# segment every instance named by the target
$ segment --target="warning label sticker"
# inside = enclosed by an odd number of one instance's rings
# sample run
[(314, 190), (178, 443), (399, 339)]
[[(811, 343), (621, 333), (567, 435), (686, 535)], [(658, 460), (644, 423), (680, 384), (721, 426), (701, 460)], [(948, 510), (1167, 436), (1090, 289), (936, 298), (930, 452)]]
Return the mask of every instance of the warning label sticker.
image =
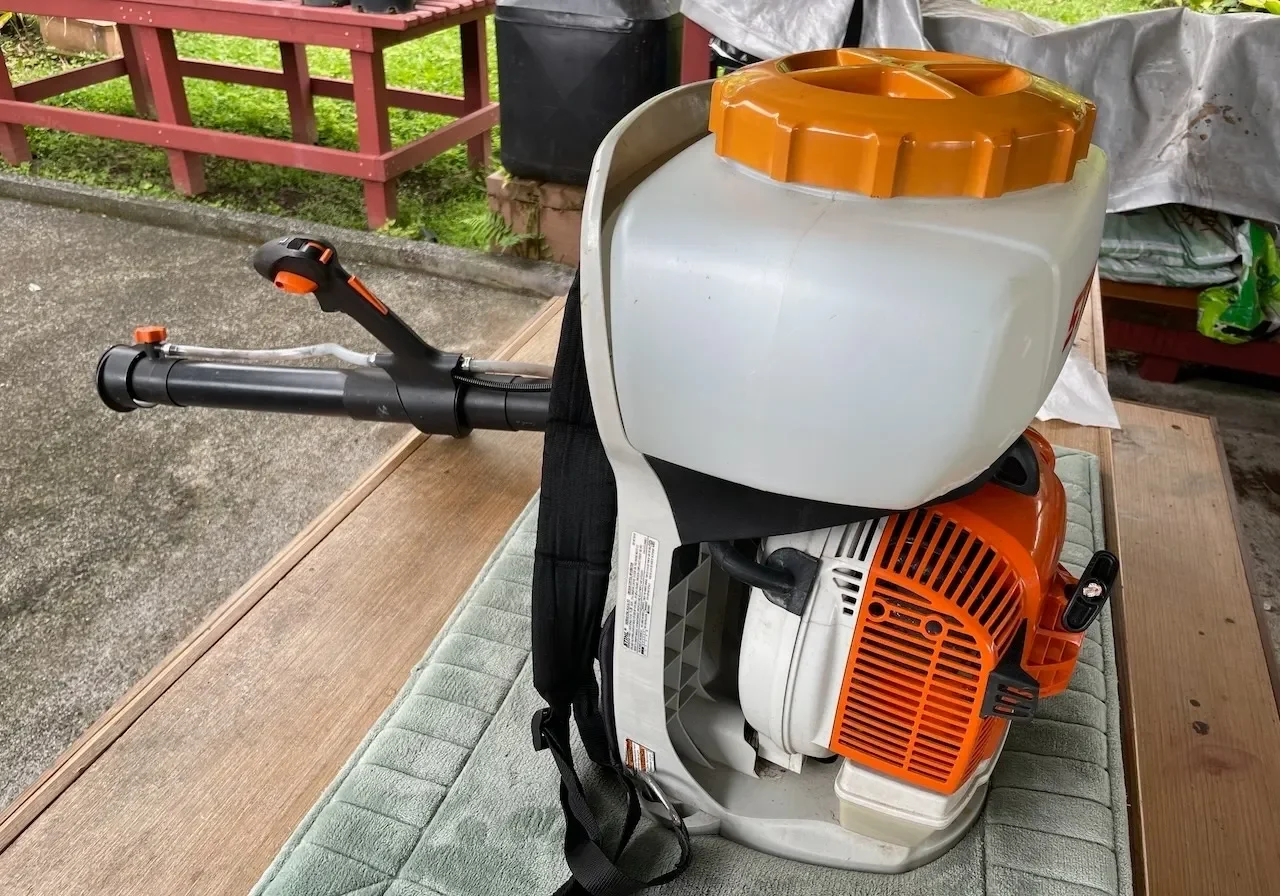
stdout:
[(652, 773), (655, 769), (655, 755), (653, 751), (643, 745), (628, 738), (625, 743), (625, 764), (630, 768)]
[(642, 656), (647, 656), (649, 649), (651, 615), (656, 573), (658, 541), (639, 532), (633, 532), (630, 540), (628, 564), (623, 595), (623, 646)]

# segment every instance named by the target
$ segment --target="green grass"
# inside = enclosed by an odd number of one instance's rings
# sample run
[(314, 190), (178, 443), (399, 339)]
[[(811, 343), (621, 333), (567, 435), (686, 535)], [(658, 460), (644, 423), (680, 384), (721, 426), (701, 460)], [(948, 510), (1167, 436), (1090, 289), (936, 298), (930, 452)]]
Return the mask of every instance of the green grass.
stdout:
[(1154, 7), (1152, 0), (980, 0), (985, 6), (996, 8), (1009, 9), (1068, 24), (1077, 24), (1108, 16), (1145, 11)]
[[(193, 200), (217, 206), (292, 216), (329, 224), (365, 228), (362, 183), (354, 179), (208, 156), (205, 162), (208, 192)], [(181, 198), (172, 188), (164, 151), (143, 146), (52, 131), (28, 129), (34, 161), (25, 167), (33, 174), (156, 197)], [(487, 211), (482, 174), (468, 168), (464, 145), (452, 149), (399, 178), (399, 216), (391, 232), (419, 238), (424, 228), (436, 234), (442, 243), (478, 247), (476, 220)], [(186, 89), (195, 125), (250, 135), (289, 139), (290, 125), (284, 92), (188, 78)], [(458, 31), (453, 29), (385, 51), (388, 84), (458, 95), (462, 92)], [(278, 49), (269, 42), (182, 32), (176, 39), (181, 56), (279, 69)], [(68, 60), (47, 52), (28, 34), (21, 38), (6, 37), (4, 47), (14, 82), (22, 82), (91, 61), (87, 58)], [(128, 80), (121, 78), (49, 100), (51, 104), (122, 115), (134, 115)], [(320, 145), (350, 150), (358, 146), (353, 104), (321, 98), (314, 101)], [(418, 138), (452, 119), (395, 109), (390, 112), (390, 128), (396, 145)], [(327, 47), (308, 49), (312, 74), (350, 78), (349, 55)], [(489, 49), (491, 91), (496, 97), (495, 56), (491, 36)]]

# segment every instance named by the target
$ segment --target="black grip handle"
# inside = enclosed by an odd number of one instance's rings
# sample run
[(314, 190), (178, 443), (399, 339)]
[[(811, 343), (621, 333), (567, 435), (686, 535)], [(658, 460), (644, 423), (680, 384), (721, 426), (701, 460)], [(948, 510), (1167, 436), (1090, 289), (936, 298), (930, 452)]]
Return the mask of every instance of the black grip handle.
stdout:
[(252, 262), (254, 269), (262, 276), (284, 291), (299, 293), (329, 293), (334, 278), (345, 279), (348, 275), (338, 262), (336, 250), (329, 242), (315, 238), (293, 235), (263, 244), (253, 255)]
[(335, 247), (326, 241), (313, 237), (293, 235), (266, 243), (255, 251), (252, 261), (254, 269), (281, 290), (296, 294), (314, 294), (322, 311), (344, 313), (354, 320), (390, 351), (392, 358), (387, 367), (396, 379), (412, 378), (419, 381), (424, 377), (441, 381), (449, 377), (461, 360), (461, 355), (444, 353), (423, 340), (361, 281), (341, 267)]
[(253, 266), (259, 273), (285, 292), (314, 294), (322, 311), (346, 313), (390, 351), (390, 358), (379, 361), (404, 396), (413, 424), (424, 432), (464, 435), (468, 428), (463, 418), (459, 390), (453, 381), (462, 359), (459, 353), (443, 353), (426, 342), (358, 279), (341, 267), (335, 246), (322, 239), (293, 234), (264, 244), (254, 253)]

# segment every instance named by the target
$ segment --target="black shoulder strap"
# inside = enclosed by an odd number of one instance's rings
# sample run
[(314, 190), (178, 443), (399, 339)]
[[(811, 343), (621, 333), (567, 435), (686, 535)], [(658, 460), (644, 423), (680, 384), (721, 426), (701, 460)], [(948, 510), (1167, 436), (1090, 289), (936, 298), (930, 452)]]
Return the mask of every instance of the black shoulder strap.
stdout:
[[(634, 879), (617, 865), (640, 819), (640, 801), (636, 786), (619, 763), (600, 702), (594, 668), (612, 559), (617, 512), (615, 479), (597, 429), (589, 392), (582, 339), (579, 282), (576, 278), (566, 301), (546, 428), (532, 600), (533, 683), (548, 705), (533, 717), (534, 748), (551, 752), (561, 777), (560, 798), (565, 817), (565, 856), (572, 875), (555, 896), (625, 896), (672, 879), (687, 867), (691, 854), (687, 830), (676, 820), (681, 855), (673, 870), (646, 880)], [(570, 738), (570, 716), (575, 717), (590, 758), (616, 772), (627, 792), (626, 818), (616, 848), (610, 853), (604, 848), (602, 831), (573, 765)]]
[(579, 283), (575, 278), (566, 302), (546, 423), (532, 601), (533, 674), (535, 687), (553, 709), (569, 709), (588, 676), (594, 677), (595, 648), (607, 593), (617, 515), (616, 482), (597, 428), (590, 397), (582, 341)]

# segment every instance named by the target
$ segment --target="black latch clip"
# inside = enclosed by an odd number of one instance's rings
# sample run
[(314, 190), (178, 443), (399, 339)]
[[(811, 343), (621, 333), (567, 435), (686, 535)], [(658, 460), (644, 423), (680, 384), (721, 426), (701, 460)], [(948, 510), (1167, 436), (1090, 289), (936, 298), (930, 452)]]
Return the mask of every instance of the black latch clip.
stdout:
[(1099, 551), (1094, 553), (1069, 597), (1061, 619), (1061, 628), (1074, 633), (1083, 632), (1093, 623), (1109, 598), (1119, 572), (1119, 561), (1115, 555), (1107, 551)]

